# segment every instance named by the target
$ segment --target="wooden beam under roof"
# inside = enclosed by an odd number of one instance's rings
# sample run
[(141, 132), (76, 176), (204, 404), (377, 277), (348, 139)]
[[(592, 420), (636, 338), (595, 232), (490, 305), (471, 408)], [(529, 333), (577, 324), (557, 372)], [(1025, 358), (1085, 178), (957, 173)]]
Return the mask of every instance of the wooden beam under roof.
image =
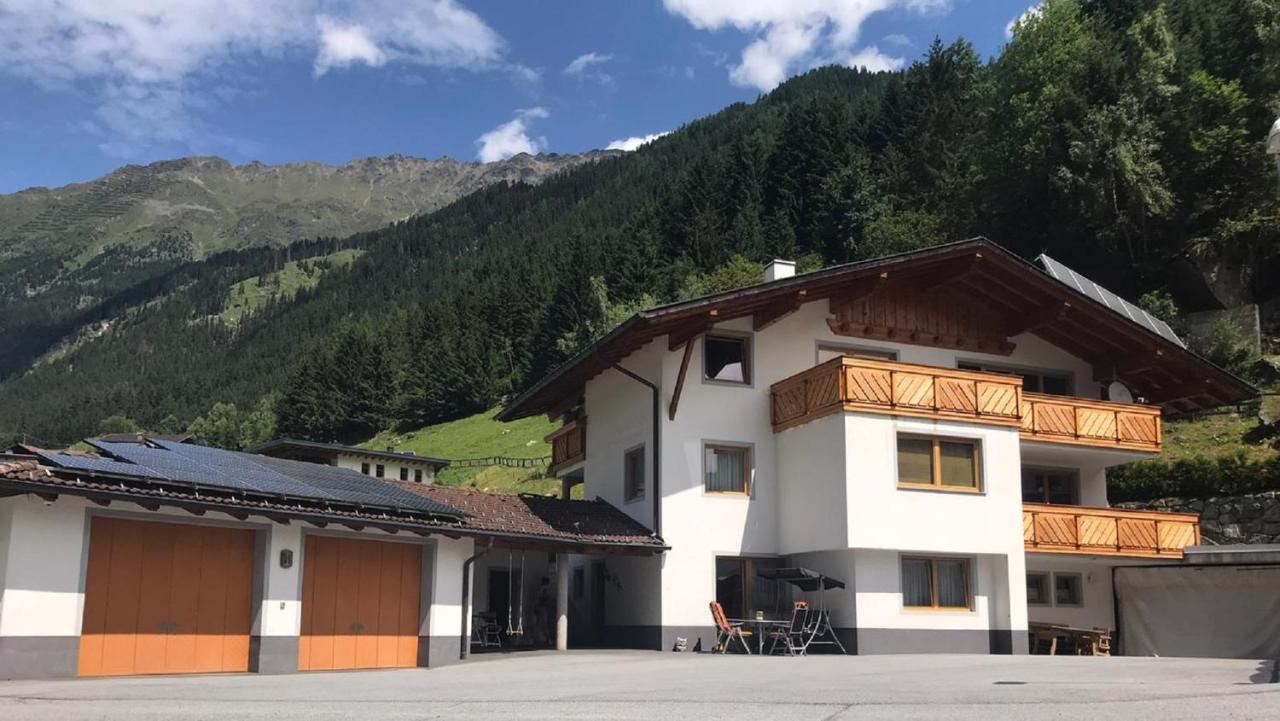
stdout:
[(696, 342), (696, 337), (685, 343), (684, 350), (675, 388), (669, 406), (668, 412), (669, 420), (674, 421), (685, 381), (693, 350)]
[(1011, 337), (1028, 332), (1032, 332), (1043, 327), (1063, 320), (1072, 309), (1071, 303), (1063, 301), (1054, 301), (1019, 315), (1006, 324), (1006, 334)]

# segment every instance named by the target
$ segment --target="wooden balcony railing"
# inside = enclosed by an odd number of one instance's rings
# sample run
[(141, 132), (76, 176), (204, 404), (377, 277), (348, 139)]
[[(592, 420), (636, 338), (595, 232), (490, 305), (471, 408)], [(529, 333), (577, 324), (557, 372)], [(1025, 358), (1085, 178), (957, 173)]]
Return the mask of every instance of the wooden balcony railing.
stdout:
[(1181, 558), (1185, 547), (1200, 544), (1200, 530), (1196, 514), (1186, 514), (1042, 504), (1024, 504), (1023, 518), (1025, 550), (1029, 552), (1146, 558)]
[(1160, 451), (1161, 437), (1160, 408), (1023, 392), (1019, 376), (951, 369), (843, 356), (821, 364), (774, 384), (771, 389), (771, 420), (776, 433), (840, 411), (866, 412), (1018, 427), (1024, 440), (1040, 441), (1153, 452)]
[(1030, 393), (1024, 393), (1022, 399), (1022, 416), (1021, 431), (1024, 439), (1031, 440), (1158, 452), (1161, 446), (1161, 411), (1159, 407), (1107, 402)]
[(565, 468), (569, 467), (585, 460), (585, 420), (578, 420), (569, 422), (544, 438), (552, 447), (552, 458), (549, 473), (554, 474)]
[(934, 418), (947, 418), (1016, 427), (1020, 421), (1021, 380), (1017, 377), (843, 356), (826, 362), (772, 385), (772, 422), (776, 432), (843, 410)]

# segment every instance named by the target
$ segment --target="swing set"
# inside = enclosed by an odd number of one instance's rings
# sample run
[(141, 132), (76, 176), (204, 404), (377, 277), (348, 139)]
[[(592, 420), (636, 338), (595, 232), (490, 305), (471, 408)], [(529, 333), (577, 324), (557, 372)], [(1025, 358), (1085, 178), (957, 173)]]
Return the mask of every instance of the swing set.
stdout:
[(513, 636), (522, 637), (524, 633), (524, 604), (525, 572), (525, 551), (522, 550), (520, 566), (519, 603), (519, 610), (514, 625), (512, 616), (513, 602), (513, 583), (514, 579), (513, 568), (513, 553), (509, 551), (508, 566), (508, 594), (506, 635), (509, 637)]

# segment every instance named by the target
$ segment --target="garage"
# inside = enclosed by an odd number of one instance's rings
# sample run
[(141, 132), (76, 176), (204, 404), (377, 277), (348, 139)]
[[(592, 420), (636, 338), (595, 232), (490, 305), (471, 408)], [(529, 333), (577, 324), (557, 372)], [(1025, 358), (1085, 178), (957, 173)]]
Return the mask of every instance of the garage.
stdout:
[(252, 530), (152, 521), (143, 521), (99, 516), (91, 519), (83, 620), (79, 649), (78, 672), (80, 676), (245, 672), (249, 666), (254, 558), (254, 535)]
[(298, 669), (302, 671), (414, 667), (418, 665), (422, 560), (421, 545), (390, 541), (379, 541), (310, 534), (305, 540), (303, 580), (301, 634), (299, 641)]

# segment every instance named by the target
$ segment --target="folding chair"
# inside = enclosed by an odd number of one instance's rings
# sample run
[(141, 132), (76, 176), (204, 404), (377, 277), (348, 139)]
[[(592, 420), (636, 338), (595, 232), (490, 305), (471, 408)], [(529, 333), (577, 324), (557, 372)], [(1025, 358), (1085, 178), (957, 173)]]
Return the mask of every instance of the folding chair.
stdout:
[(768, 653), (773, 654), (779, 642), (784, 643), (788, 654), (792, 656), (805, 655), (808, 643), (812, 635), (809, 631), (809, 622), (810, 612), (806, 603), (797, 602), (793, 610), (793, 616), (788, 627), (775, 630), (770, 633), (771, 643)]
[(721, 653), (727, 653), (730, 642), (734, 639), (738, 640), (747, 654), (751, 654), (750, 646), (746, 639), (754, 635), (751, 631), (742, 629), (741, 624), (733, 624), (729, 622), (720, 603), (712, 601), (710, 607), (717, 632), (716, 650)]

